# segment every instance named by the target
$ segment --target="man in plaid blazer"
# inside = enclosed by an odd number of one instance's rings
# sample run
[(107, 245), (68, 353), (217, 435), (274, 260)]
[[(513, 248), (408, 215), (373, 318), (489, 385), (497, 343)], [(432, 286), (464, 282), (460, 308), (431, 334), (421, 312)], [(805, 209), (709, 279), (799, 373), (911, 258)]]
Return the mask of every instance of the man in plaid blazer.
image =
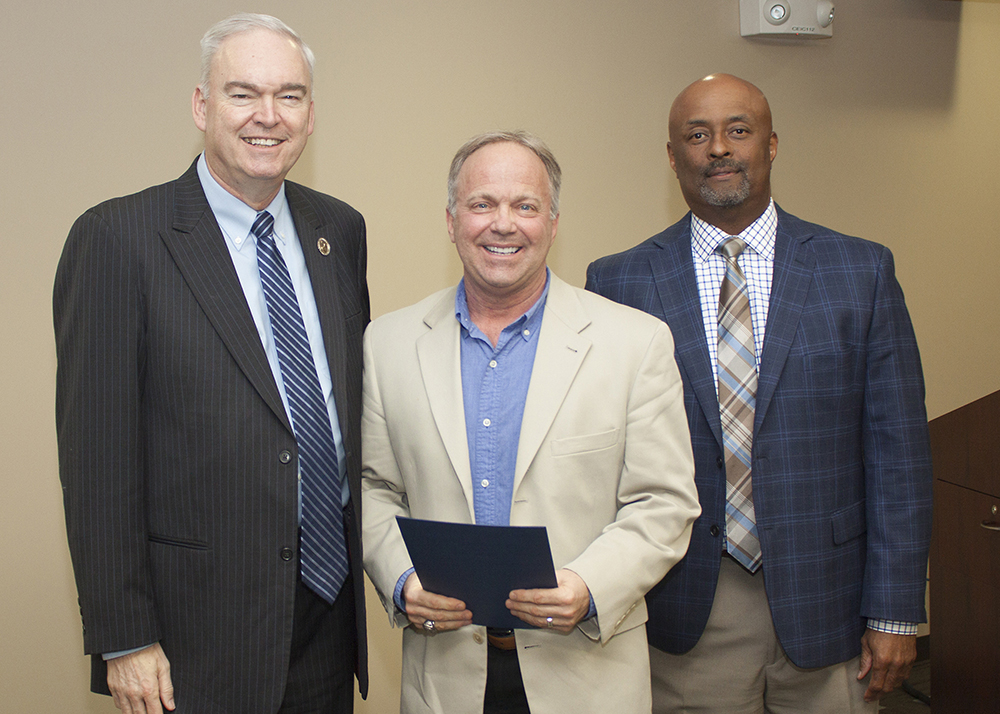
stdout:
[[(915, 338), (888, 248), (807, 223), (779, 209), (771, 198), (769, 175), (778, 146), (767, 101), (757, 87), (729, 75), (711, 75), (688, 86), (675, 101), (670, 112), (668, 154), (691, 212), (676, 224), (630, 250), (598, 260), (588, 268), (587, 288), (662, 318), (673, 331), (693, 446), (702, 514), (696, 522), (687, 556), (647, 595), (655, 711), (876, 711), (876, 700), (906, 678), (915, 655), (915, 624), (924, 620), (925, 573), (931, 521), (931, 473), (922, 374)], [(756, 536), (760, 547), (760, 567), (752, 572), (727, 555), (726, 468), (716, 375), (717, 313), (725, 259), (716, 248), (735, 235), (747, 245), (738, 262), (746, 276), (756, 349), (757, 378), (750, 463)]]

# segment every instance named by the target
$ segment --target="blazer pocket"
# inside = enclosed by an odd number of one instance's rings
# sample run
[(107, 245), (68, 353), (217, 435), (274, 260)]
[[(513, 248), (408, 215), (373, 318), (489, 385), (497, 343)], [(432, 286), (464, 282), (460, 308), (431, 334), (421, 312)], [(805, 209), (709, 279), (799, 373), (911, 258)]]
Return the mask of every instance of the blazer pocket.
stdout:
[(865, 533), (867, 529), (866, 516), (866, 502), (864, 499), (849, 506), (840, 509), (834, 512), (831, 517), (834, 545), (840, 545)]
[(620, 429), (616, 428), (611, 430), (594, 434), (585, 435), (553, 440), (551, 444), (552, 455), (556, 457), (602, 450), (615, 446), (619, 439)]
[(188, 539), (178, 538), (154, 534), (150, 533), (147, 537), (149, 542), (164, 545), (185, 548), (195, 550), (209, 550), (208, 544), (204, 542)]
[(345, 331), (348, 336), (352, 336), (357, 333), (362, 332), (364, 327), (364, 320), (362, 312), (359, 310), (347, 316), (345, 320)]

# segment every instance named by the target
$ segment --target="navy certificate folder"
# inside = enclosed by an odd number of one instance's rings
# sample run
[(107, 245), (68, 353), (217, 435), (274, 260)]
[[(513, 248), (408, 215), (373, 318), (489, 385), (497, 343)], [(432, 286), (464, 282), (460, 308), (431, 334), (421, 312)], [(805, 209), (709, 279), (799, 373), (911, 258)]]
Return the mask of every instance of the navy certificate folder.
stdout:
[(517, 589), (554, 588), (557, 584), (547, 533), (545, 527), (520, 527), (475, 525), (413, 519), (397, 516), (397, 522), (417, 574), (425, 590), (462, 600), (473, 614), (473, 623), (503, 629), (527, 628), (531, 626), (511, 614), (504, 604), (510, 591)]

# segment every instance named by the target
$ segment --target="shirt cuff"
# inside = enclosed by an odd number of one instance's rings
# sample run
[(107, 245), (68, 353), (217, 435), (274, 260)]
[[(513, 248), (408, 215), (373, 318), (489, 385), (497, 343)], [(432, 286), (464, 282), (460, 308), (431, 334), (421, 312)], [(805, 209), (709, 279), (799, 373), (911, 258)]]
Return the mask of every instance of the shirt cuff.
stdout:
[(869, 618), (867, 622), (867, 627), (873, 630), (886, 633), (900, 635), (913, 636), (917, 634), (918, 628), (918, 624), (909, 622), (890, 620)]
[(405, 571), (398, 580), (394, 590), (393, 597), (394, 603), (399, 610), (404, 613), (406, 612), (405, 604), (402, 597), (403, 586), (410, 575), (416, 570), (412, 567)]
[(138, 652), (151, 646), (156, 643), (151, 643), (147, 645), (131, 649), (106, 653), (101, 654), (102, 658), (104, 661), (114, 659)]

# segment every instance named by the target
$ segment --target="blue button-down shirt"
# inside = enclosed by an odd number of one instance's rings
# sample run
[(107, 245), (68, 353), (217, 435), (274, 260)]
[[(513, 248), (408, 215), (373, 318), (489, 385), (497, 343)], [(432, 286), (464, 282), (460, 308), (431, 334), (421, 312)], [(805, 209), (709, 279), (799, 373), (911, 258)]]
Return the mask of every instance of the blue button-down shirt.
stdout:
[(473, 487), (475, 520), (478, 525), (509, 525), (517, 454), (522, 420), (548, 289), (548, 278), (543, 293), (530, 309), (502, 331), (494, 348), (488, 337), (471, 321), (463, 281), (459, 284), (455, 300), (456, 317), (461, 325), (460, 345), (463, 399)]

